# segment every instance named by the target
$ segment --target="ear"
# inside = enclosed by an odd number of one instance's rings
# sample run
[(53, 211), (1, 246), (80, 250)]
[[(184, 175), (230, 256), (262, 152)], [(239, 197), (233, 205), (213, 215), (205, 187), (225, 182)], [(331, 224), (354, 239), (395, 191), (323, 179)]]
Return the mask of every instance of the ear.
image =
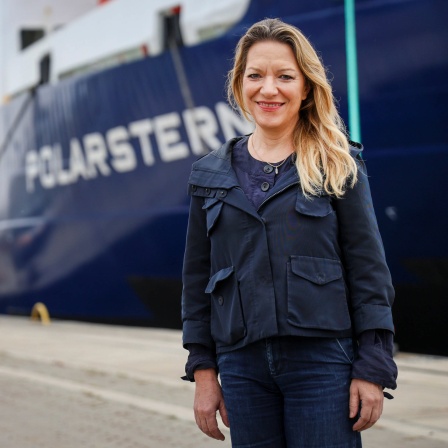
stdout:
[(311, 88), (308, 81), (306, 81), (306, 82), (303, 93), (302, 100), (305, 100), (307, 97), (311, 89)]

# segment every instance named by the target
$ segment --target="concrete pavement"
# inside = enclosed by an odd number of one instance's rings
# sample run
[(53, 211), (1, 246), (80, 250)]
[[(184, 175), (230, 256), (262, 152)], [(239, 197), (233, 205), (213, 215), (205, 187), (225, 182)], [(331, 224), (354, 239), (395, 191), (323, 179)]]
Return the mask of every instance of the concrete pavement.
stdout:
[[(230, 447), (229, 432), (225, 430), (226, 442), (214, 441), (201, 434), (195, 424), (192, 409), (194, 385), (180, 380), (187, 353), (181, 347), (180, 331), (98, 325), (64, 321), (53, 321), (48, 327), (24, 318), (0, 316), (0, 448), (62, 448), (162, 447)], [(448, 358), (442, 358), (399, 353), (396, 358), (399, 369), (398, 389), (392, 393), (396, 399), (386, 402), (382, 418), (373, 428), (363, 433), (364, 448), (382, 447), (439, 448), (448, 446)]]

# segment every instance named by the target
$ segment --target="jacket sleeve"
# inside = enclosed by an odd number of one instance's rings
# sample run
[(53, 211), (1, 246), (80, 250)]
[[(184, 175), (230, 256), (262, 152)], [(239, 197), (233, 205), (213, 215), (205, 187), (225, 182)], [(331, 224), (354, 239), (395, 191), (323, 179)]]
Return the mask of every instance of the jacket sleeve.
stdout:
[(364, 332), (359, 336), (357, 357), (353, 360), (351, 377), (361, 379), (392, 389), (396, 389), (397, 385), (396, 381), (398, 372), (396, 364), (393, 358), (394, 345), (393, 344), (393, 333), (387, 330), (369, 330)]
[(394, 291), (389, 270), (386, 263), (384, 250), (375, 215), (365, 164), (362, 159), (356, 158), (358, 166), (358, 181), (353, 188), (349, 188), (341, 199), (334, 200), (334, 207), (337, 214), (339, 227), (339, 239), (346, 279), (348, 285), (354, 330), (357, 336), (366, 330), (379, 329), (394, 331), (391, 309), (394, 299)]
[(208, 283), (210, 274), (210, 243), (207, 233), (205, 212), (202, 208), (203, 202), (202, 198), (197, 196), (191, 196), (190, 211), (187, 232), (183, 269), (182, 315), (183, 329), (183, 345), (190, 344), (201, 344), (214, 350), (215, 345), (210, 333), (210, 318), (211, 310), (210, 295), (204, 292)]

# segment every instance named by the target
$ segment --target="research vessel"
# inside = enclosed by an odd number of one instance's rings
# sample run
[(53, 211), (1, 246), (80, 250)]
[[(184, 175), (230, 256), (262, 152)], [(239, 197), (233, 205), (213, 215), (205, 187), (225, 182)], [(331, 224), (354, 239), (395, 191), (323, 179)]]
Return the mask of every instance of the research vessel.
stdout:
[[(238, 37), (253, 23), (266, 17), (278, 17), (299, 27), (315, 46), (327, 67), (342, 116), (348, 123), (346, 6), (343, 0), (288, 1), (264, 0), (153, 0), (130, 0), (55, 2), (41, 1), (41, 20), (20, 19), (20, 1), (4, 2), (0, 25), (4, 37), (0, 46), (2, 103), (0, 114), (0, 313), (28, 315), (36, 302), (44, 303), (52, 317), (102, 322), (180, 328), (181, 271), (188, 211), (187, 180), (192, 162), (231, 137), (251, 132), (252, 126), (227, 106), (224, 83)], [(446, 323), (448, 278), (448, 212), (446, 208), (448, 164), (448, 26), (448, 3), (444, 0), (356, 0), (356, 45), (361, 137), (377, 216), (396, 291), (394, 310), (397, 343), (402, 350), (448, 356)], [(58, 7), (65, 4), (77, 9), (58, 13)]]

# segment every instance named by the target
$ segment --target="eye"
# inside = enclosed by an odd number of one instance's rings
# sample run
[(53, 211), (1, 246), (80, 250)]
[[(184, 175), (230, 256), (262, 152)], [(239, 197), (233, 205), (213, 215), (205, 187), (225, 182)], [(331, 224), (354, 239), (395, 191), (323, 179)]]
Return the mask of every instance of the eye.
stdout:
[(285, 80), (290, 80), (294, 79), (293, 77), (289, 75), (283, 74), (284, 75), (280, 75), (280, 79)]
[(256, 73), (251, 73), (253, 74), (249, 74), (247, 77), (250, 79), (259, 79), (260, 77), (260, 75)]

